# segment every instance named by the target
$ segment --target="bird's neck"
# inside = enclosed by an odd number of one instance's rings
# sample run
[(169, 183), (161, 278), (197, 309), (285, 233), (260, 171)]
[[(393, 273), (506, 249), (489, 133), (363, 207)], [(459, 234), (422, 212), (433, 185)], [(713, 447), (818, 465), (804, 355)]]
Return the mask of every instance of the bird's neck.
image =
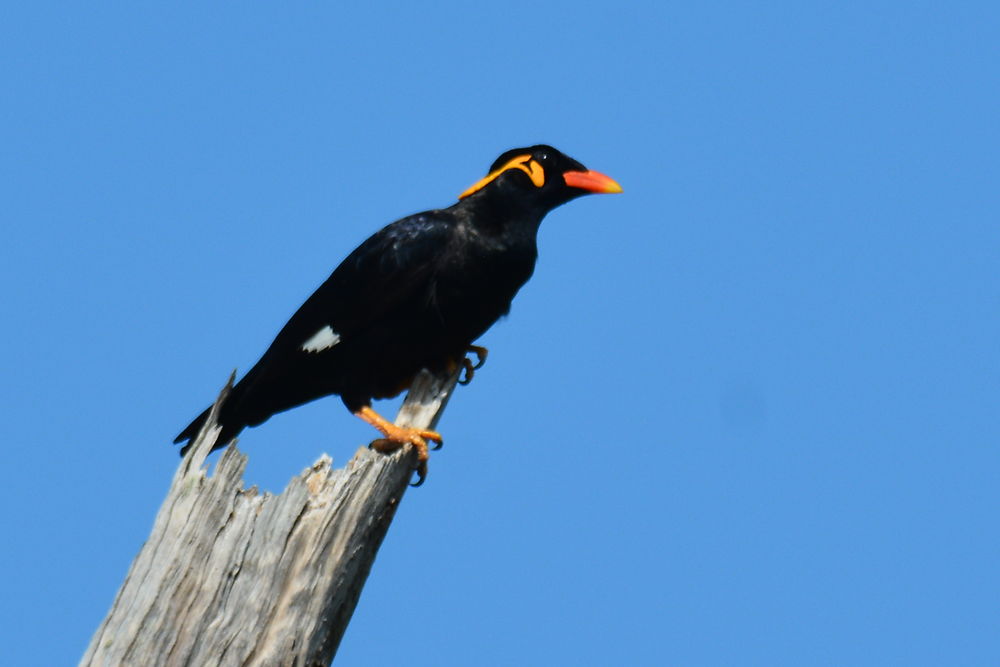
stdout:
[(479, 232), (488, 235), (526, 237), (534, 239), (545, 213), (534, 208), (525, 207), (524, 203), (508, 197), (496, 197), (484, 192), (461, 201), (455, 207), (462, 209), (466, 219), (474, 224)]

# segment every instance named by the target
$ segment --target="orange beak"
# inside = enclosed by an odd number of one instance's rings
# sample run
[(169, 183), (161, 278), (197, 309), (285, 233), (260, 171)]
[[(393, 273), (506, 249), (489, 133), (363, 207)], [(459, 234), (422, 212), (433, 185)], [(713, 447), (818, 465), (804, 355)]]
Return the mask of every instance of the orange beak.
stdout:
[(620, 185), (615, 181), (602, 173), (590, 170), (592, 171), (568, 171), (563, 174), (564, 179), (567, 186), (573, 187), (585, 190), (592, 193), (602, 193), (607, 194), (620, 193), (623, 191)]

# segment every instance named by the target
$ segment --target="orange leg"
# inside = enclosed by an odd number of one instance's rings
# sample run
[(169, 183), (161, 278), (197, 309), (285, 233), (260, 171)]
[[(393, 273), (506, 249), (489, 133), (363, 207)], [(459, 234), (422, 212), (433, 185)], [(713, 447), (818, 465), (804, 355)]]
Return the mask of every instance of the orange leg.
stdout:
[(418, 464), (417, 469), (418, 479), (414, 486), (418, 486), (423, 483), (427, 473), (427, 463), (429, 459), (429, 454), (427, 440), (433, 441), (437, 445), (435, 449), (440, 448), (443, 441), (441, 435), (435, 431), (418, 429), (398, 426), (390, 422), (377, 413), (370, 406), (366, 406), (354, 414), (380, 431), (386, 437), (372, 442), (370, 446), (377, 451), (384, 453), (394, 452), (406, 444), (410, 444), (416, 449), (418, 456)]
[(464, 378), (459, 378), (459, 384), (463, 385), (468, 385), (472, 380), (474, 376), (474, 371), (479, 369), (484, 365), (488, 355), (488, 351), (485, 347), (470, 345), (468, 351), (477, 355), (477, 361), (474, 365), (468, 357), (463, 357), (462, 363), (465, 373)]

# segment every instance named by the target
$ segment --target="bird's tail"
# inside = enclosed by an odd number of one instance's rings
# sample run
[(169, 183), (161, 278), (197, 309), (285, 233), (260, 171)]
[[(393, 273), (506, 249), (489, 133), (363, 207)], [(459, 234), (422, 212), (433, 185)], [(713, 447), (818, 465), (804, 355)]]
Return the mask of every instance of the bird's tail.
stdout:
[[(246, 386), (245, 379), (234, 386), (220, 408), (217, 419), (222, 429), (211, 451), (226, 447), (247, 425), (246, 421), (240, 418), (239, 411), (240, 400)], [(211, 406), (205, 410), (177, 435), (173, 442), (177, 444), (187, 441), (180, 451), (180, 456), (184, 456), (193, 444), (209, 416)]]
[[(195, 439), (199, 434), (207, 419), (211, 408), (208, 408), (189, 424), (174, 440), (174, 445), (187, 441), (180, 451), (180, 456), (184, 456), (193, 444)], [(234, 438), (243, 430), (246, 424), (235, 423), (230, 420), (221, 423), (222, 429), (211, 451), (225, 447)]]

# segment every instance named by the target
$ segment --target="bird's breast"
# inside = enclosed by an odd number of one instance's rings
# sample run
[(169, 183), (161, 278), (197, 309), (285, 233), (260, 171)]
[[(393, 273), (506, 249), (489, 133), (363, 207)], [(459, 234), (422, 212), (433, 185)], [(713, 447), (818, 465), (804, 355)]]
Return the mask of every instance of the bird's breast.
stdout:
[(465, 339), (465, 343), (471, 342), (509, 311), (514, 296), (532, 274), (535, 262), (535, 249), (487, 248), (477, 248), (478, 252), (464, 252), (453, 254), (453, 261), (446, 262), (436, 274), (429, 302), (447, 333)]

